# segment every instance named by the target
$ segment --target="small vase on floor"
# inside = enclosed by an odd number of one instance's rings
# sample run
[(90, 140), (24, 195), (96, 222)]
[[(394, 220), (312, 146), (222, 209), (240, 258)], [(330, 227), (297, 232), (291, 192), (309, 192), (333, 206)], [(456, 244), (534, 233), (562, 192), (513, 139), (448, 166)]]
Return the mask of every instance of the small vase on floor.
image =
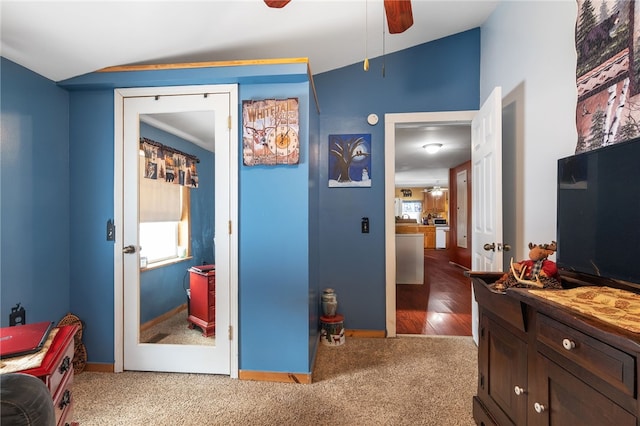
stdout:
[(337, 296), (334, 290), (330, 288), (328, 288), (323, 291), (322, 298), (322, 307), (323, 315), (328, 317), (332, 317), (336, 315), (338, 302), (337, 301)]

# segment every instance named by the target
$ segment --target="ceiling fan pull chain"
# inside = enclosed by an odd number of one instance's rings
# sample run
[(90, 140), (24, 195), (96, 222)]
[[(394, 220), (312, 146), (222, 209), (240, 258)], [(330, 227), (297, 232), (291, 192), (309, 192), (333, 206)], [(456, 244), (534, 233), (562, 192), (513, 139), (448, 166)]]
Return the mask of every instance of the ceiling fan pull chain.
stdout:
[(368, 0), (365, 0), (365, 57), (363, 65), (364, 70), (366, 73), (369, 69), (368, 52)]
[(383, 49), (382, 56), (383, 63), (382, 64), (382, 76), (384, 79), (385, 75), (385, 70), (386, 60), (385, 51), (386, 53), (385, 44), (386, 40), (385, 25), (385, 19), (386, 13), (382, 13), (382, 45)]

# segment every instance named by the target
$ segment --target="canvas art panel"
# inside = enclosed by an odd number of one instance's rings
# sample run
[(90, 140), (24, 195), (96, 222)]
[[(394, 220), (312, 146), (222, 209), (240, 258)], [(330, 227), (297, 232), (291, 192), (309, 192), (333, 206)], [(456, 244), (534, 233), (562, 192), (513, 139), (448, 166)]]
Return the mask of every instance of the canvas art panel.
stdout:
[(576, 27), (577, 77), (578, 99), (576, 113), (576, 120), (578, 135), (576, 153), (583, 152), (624, 141), (640, 136), (640, 81), (639, 77), (640, 61), (640, 33), (639, 6), (637, 2), (608, 0), (578, 0), (578, 15)]
[(340, 135), (329, 135), (329, 160), (328, 187), (371, 187), (371, 134), (342, 134)]

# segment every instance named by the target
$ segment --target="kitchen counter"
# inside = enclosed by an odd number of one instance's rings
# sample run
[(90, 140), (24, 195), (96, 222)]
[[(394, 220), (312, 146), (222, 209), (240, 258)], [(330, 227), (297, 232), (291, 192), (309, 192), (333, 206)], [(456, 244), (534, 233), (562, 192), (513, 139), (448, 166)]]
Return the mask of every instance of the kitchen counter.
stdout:
[(424, 237), (423, 248), (427, 249), (431, 249), (436, 248), (436, 226), (432, 225), (408, 224), (403, 223), (399, 224), (397, 222), (396, 227), (396, 235), (401, 234), (422, 234)]

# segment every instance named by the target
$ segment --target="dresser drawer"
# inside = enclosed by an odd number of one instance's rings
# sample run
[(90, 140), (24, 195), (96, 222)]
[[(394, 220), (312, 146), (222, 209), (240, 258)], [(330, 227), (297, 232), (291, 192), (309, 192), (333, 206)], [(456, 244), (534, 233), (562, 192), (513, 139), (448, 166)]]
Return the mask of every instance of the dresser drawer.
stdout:
[(606, 343), (591, 337), (575, 329), (542, 314), (537, 314), (537, 323), (538, 342), (576, 365), (630, 396), (635, 397), (636, 361), (634, 357)]
[(73, 341), (68, 345), (64, 353), (56, 365), (55, 368), (51, 374), (48, 379), (48, 386), (53, 397), (56, 393), (61, 383), (65, 380), (65, 376), (70, 374), (73, 370), (73, 365), (72, 363), (74, 355), (74, 346)]
[(65, 422), (68, 424), (67, 420), (71, 418), (70, 412), (71, 412), (73, 400), (73, 396), (71, 388), (74, 376), (72, 372), (64, 376), (58, 387), (57, 392), (53, 395), (53, 399), (56, 418), (56, 425), (60, 425), (64, 426)]

